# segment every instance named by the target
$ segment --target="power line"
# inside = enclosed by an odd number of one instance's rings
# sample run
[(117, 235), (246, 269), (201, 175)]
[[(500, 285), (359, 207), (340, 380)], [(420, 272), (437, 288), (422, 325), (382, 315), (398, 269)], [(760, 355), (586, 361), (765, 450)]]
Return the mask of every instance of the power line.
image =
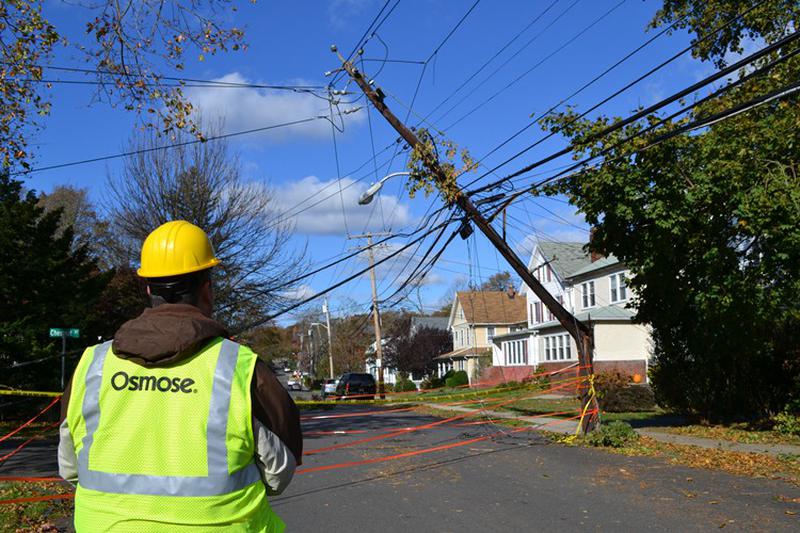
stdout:
[(447, 42), (457, 30), (461, 25), (477, 6), (480, 2), (480, 0), (476, 0), (463, 16), (459, 20), (437, 47), (433, 51), (428, 57), (425, 61), (425, 63), (430, 62), (433, 57), (437, 55), (440, 50)]
[[(594, 165), (596, 167), (603, 163), (607, 163), (625, 157), (629, 157), (644, 151), (676, 136), (710, 126), (761, 106), (774, 100), (786, 97), (800, 91), (800, 82), (796, 82), (728, 109), (724, 111), (698, 119), (656, 137), (645, 146), (632, 151)], [(581, 174), (590, 168), (588, 165), (590, 161), (602, 157), (623, 143), (631, 139), (627, 138), (622, 141), (594, 156), (590, 156), (555, 175), (540, 181), (523, 190), (516, 193), (509, 198), (508, 203), (512, 202), (521, 195), (547, 184), (570, 176), (570, 172), (582, 167), (580, 171), (572, 173), (573, 176)], [(686, 112), (682, 110), (678, 113)]]
[[(380, 17), (391, 1), (392, 0), (386, 0), (386, 1), (380, 10), (373, 19), (365, 31), (352, 50), (347, 56), (347, 60), (350, 60), (359, 49), (369, 41), (368, 35), (372, 32), (373, 36), (382, 25), (388, 17), (395, 9), (400, 2), (400, 0), (396, 0), (394, 5), (380, 22), (375, 26)], [(333, 86), (339, 79), (342, 73), (343, 72), (338, 72), (330, 82), (329, 86)], [(373, 31), (373, 26), (375, 27)]]
[(391, 254), (374, 262), (375, 263), (340, 281), (313, 295), (274, 313), (244, 326), (235, 335), (261, 325), (308, 303), (355, 279), (368, 271), (372, 268), (379, 265), (409, 248), (419, 241), (424, 239), (430, 234), (451, 223), (453, 219), (449, 219), (428, 230), (421, 236), (411, 241)]
[[(150, 77), (155, 80), (165, 80), (178, 82), (177, 86), (189, 86), (184, 83), (196, 83), (205, 86), (233, 87), (240, 88), (271, 89), (279, 90), (300, 91), (304, 92), (318, 90), (323, 90), (327, 87), (320, 85), (301, 85), (267, 84), (246, 83), (179, 77), (163, 76), (152, 73), (130, 73), (116, 72), (99, 69), (92, 69), (73, 67), (66, 67), (46, 65), (30, 65), (35, 68), (80, 73), (143, 78)], [(74, 83), (104, 84), (98, 81), (74, 81)], [(0, 64), (13, 65), (14, 62), (0, 61)], [(72, 81), (64, 80), (53, 80), (62, 83), (73, 83)], [(33, 79), (24, 81), (39, 81)]]
[(554, 0), (552, 3), (537, 15), (521, 30), (511, 39), (496, 52), (453, 91), (435, 107), (421, 120), (420, 124), (425, 121), (461, 90), (491, 63), (495, 59), (532, 26), (554, 6), (558, 3), (559, 0)]
[[(684, 97), (693, 93), (715, 81), (737, 71), (762, 57), (773, 52), (790, 43), (800, 36), (800, 32), (795, 32), (780, 40), (757, 51), (752, 54), (688, 87), (679, 91), (668, 97), (648, 107), (593, 134), (588, 138), (582, 141), (587, 142), (595, 141), (661, 109), (666, 106)], [(564, 155), (569, 153), (574, 149), (571, 145), (559, 151), (538, 160), (506, 176), (500, 180), (475, 190), (468, 194), (480, 192), (494, 188), (500, 184)]]
[(51, 170), (60, 169), (85, 164), (115, 159), (140, 154), (186, 146), (204, 142), (217, 140), (267, 131), (280, 128), (294, 126), (326, 118), (323, 116), (317, 116), (298, 120), (257, 128), (224, 134), (208, 137), (203, 139), (198, 139), (154, 147), (118, 153), (111, 155), (52, 165), (11, 173), (12, 176), (19, 175), (24, 175)]
[[(479, 109), (493, 100), (502, 93), (517, 83), (532, 72), (546, 61), (581, 37), (585, 33), (598, 24), (624, 4), (626, 0), (622, 0), (610, 9), (601, 15), (555, 50), (543, 58), (538, 62), (473, 108), (446, 127), (445, 131), (449, 130), (475, 112)], [(447, 111), (439, 120), (443, 119), (451, 111)]]
[[(585, 116), (655, 73), (720, 32), (767, 1), (764, 0), (728, 20), (717, 28), (691, 44), (629, 83), (594, 105), (573, 119), (567, 124), (571, 124)], [(556, 134), (557, 132), (553, 131), (513, 155), (507, 159), (471, 181), (464, 187), (469, 187), (490, 174), (509, 163)], [(514, 138), (515, 138), (546, 115), (542, 114), (487, 154), (482, 160)], [(552, 112), (552, 108), (545, 113)]]

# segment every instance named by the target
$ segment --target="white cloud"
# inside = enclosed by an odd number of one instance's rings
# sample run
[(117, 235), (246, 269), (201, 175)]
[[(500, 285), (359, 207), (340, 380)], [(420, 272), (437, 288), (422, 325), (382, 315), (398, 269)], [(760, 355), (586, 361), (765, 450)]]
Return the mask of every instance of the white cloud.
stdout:
[[(329, 114), (328, 101), (308, 93), (282, 90), (247, 88), (204, 88), (193, 87), (185, 91), (187, 99), (198, 109), (204, 120), (222, 120), (227, 132), (233, 132), (261, 128), (272, 125), (281, 124)], [(302, 124), (279, 128), (255, 134), (267, 139), (278, 141), (296, 137), (317, 138), (331, 138), (331, 124), (326, 120), (315, 120)], [(334, 114), (334, 119), (339, 127), (344, 120), (345, 129), (350, 125), (360, 122), (365, 119), (362, 111), (338, 117)], [(247, 84), (251, 82), (235, 71), (213, 81)], [(351, 106), (342, 106), (342, 112)]]
[(288, 299), (293, 300), (303, 300), (309, 298), (317, 293), (308, 285), (302, 284), (295, 288), (295, 289), (284, 291), (283, 296)]
[[(375, 0), (332, 0), (328, 7), (328, 17), (331, 25), (338, 29), (343, 28), (351, 24), (355, 24), (357, 20), (361, 18), (366, 9), (375, 4)], [(368, 22), (364, 22), (366, 25)]]
[[(384, 231), (381, 211), (387, 223), (390, 219), (394, 228), (402, 227), (412, 222), (413, 218), (406, 205), (399, 202), (396, 197), (386, 194), (378, 194), (370, 205), (363, 206), (358, 204), (358, 198), (370, 184), (343, 177), (338, 184), (336, 179), (323, 181), (315, 176), (308, 177), (273, 188), (273, 194), (277, 205), (283, 208), (288, 221), (293, 223), (297, 232), (314, 235), (346, 235), (348, 230), (351, 234), (366, 231)], [(377, 201), (381, 204), (373, 206)]]

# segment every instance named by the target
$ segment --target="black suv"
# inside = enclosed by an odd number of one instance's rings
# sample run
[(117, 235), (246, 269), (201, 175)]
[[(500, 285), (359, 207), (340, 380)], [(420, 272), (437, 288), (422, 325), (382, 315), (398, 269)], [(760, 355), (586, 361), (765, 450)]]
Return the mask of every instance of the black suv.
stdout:
[(351, 398), (356, 399), (373, 399), (377, 389), (375, 379), (370, 373), (344, 373), (340, 379), (336, 389), (336, 394), (343, 399)]

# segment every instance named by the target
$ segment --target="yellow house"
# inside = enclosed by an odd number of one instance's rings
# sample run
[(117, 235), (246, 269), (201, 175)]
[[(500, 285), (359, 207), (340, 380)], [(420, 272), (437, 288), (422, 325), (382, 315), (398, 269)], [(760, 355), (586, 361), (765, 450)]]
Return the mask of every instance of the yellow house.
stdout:
[(448, 321), (448, 328), (451, 332), (454, 350), (436, 357), (438, 364), (438, 376), (442, 376), (449, 370), (466, 370), (471, 384), (481, 373), (481, 358), (488, 363), (491, 359), (494, 336), (510, 333), (523, 328), (527, 325), (526, 302), (524, 295), (516, 294), (513, 290), (508, 292), (502, 291), (465, 291), (456, 293)]

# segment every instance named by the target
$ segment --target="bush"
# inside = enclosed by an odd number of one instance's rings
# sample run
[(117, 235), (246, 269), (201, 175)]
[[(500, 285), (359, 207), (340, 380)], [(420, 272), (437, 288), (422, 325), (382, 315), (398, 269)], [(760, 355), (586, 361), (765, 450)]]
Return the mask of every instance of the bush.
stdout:
[(431, 375), (422, 380), (420, 388), (423, 390), (440, 388), (444, 386), (444, 380), (434, 375)]
[(440, 388), (444, 386), (444, 380), (434, 375), (431, 375), (422, 380), (420, 387), (423, 390)]
[(520, 383), (517, 381), (511, 380), (513, 381), (504, 382), (497, 385), (497, 388), (516, 388), (520, 386)]
[(619, 372), (605, 372), (595, 375), (595, 387), (600, 407), (603, 411), (612, 412), (632, 412), (653, 410), (656, 406), (653, 392), (648, 385), (632, 384), (628, 376)]
[(417, 388), (413, 381), (407, 379), (398, 381), (395, 385), (394, 390), (396, 392), (404, 392), (417, 391)]
[(620, 448), (630, 443), (637, 441), (639, 436), (628, 423), (621, 421), (613, 421), (608, 424), (603, 425), (597, 430), (588, 434), (585, 438), (585, 442), (593, 446)]
[[(383, 389), (385, 393), (387, 393), (394, 392), (396, 389), (394, 384), (386, 382), (384, 382)], [(376, 386), (376, 391), (377, 389), (377, 384)]]
[(446, 386), (451, 388), (466, 385), (469, 383), (468, 376), (466, 371), (460, 370), (461, 371), (454, 372), (452, 376), (446, 378), (445, 382)]
[(800, 436), (800, 417), (792, 413), (787, 410), (774, 417), (775, 425), (774, 430), (784, 435)]

